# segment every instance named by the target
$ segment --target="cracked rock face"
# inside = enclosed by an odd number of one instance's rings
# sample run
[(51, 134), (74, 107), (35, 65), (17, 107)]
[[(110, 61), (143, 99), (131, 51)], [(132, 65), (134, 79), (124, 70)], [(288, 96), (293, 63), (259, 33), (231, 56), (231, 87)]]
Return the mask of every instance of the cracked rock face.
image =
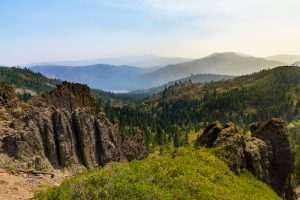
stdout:
[(234, 124), (229, 123), (222, 125), (218, 122), (210, 124), (205, 130), (202, 135), (197, 138), (196, 145), (199, 146), (204, 146), (209, 148), (220, 147), (229, 153), (228, 166), (237, 174), (239, 174), (241, 169), (247, 169), (260, 180), (264, 181), (267, 184), (272, 187), (277, 194), (287, 200), (294, 200), (296, 197), (291, 181), (291, 177), (294, 170), (294, 160), (295, 162), (294, 154), (288, 135), (286, 124), (281, 119), (273, 119), (269, 121), (257, 123), (251, 126), (252, 137), (250, 137), (243, 135), (239, 132)]
[(118, 123), (114, 124), (109, 121), (103, 111), (97, 114), (95, 112), (95, 103), (91, 95), (88, 87), (80, 84), (63, 83), (55, 90), (33, 99), (27, 109), (10, 123), (10, 132), (0, 139), (3, 148), (1, 151), (22, 163), (24, 168), (46, 169), (79, 166), (83, 166), (89, 168), (101, 166), (108, 162), (113, 161), (140, 159), (144, 158), (149, 154), (143, 140), (143, 135), (139, 130), (133, 135), (126, 138), (121, 138), (118, 127)]

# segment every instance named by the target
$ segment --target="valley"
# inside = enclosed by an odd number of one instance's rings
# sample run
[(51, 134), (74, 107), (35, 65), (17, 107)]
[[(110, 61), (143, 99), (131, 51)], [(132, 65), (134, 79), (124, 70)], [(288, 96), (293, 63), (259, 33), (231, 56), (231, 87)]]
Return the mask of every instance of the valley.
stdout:
[(0, 200), (205, 200), (300, 200), (300, 42), (299, 37), (300, 1), (294, 0), (277, 1), (265, 0), (240, 1), (234, 0), (69, 0), (9, 0), (0, 2), (0, 196)]
[[(33, 191), (39, 190), (35, 197), (37, 199), (71, 199), (77, 197), (85, 198), (86, 194), (93, 194), (95, 198), (104, 195), (117, 195), (114, 199), (136, 197), (138, 192), (142, 198), (156, 190), (154, 198), (173, 198), (174, 190), (185, 196), (191, 190), (190, 197), (212, 199), (221, 197), (225, 192), (229, 198), (247, 199), (247, 192), (258, 194), (257, 199), (276, 199), (274, 192), (263, 184), (269, 185), (274, 188), (278, 195), (288, 200), (293, 199), (295, 194), (292, 188), (292, 177), (300, 177), (299, 152), (298, 148), (300, 135), (298, 130), (300, 68), (293, 66), (283, 66), (225, 80), (210, 81), (200, 83), (187, 79), (177, 81), (151, 96), (137, 93), (115, 94), (89, 88), (85, 85), (71, 83), (50, 79), (26, 69), (14, 68), (1, 68), (1, 127), (0, 136), (2, 178), (11, 200), (24, 192), (24, 199), (34, 196)], [(215, 167), (199, 170), (207, 175), (197, 179), (203, 184), (197, 183), (200, 190), (189, 184), (190, 174), (200, 173), (190, 163), (189, 168), (184, 164), (192, 162), (205, 166), (197, 157), (185, 157), (185, 153), (198, 155), (207, 162), (212, 161), (224, 166), (220, 171), (222, 178), (214, 179), (219, 169)], [(277, 133), (293, 141), (286, 143), (285, 161), (279, 153), (278, 162), (268, 158), (265, 150), (275, 148), (256, 141), (256, 137), (276, 144)], [(154, 181), (157, 177), (157, 185), (138, 179), (138, 174), (154, 170), (157, 165), (167, 165), (170, 170), (165, 177), (159, 177), (166, 172), (158, 170), (157, 173), (145, 178)], [(177, 185), (184, 184), (177, 188), (170, 185), (160, 191), (157, 187), (163, 182), (170, 179), (169, 175), (176, 172), (186, 175), (186, 182), (176, 178), (175, 173), (172, 179), (180, 181)], [(250, 125), (260, 121), (273, 124), (262, 129), (266, 132), (273, 129), (276, 134), (270, 138), (263, 138)], [(217, 125), (216, 130), (220, 130), (218, 142), (211, 147), (211, 136), (205, 136), (216, 120), (226, 125)], [(124, 182), (117, 182), (122, 176), (116, 169), (129, 169), (134, 177), (125, 177)], [(275, 174), (280, 174), (284, 180), (283, 186), (273, 186)], [(77, 184), (84, 180), (78, 187), (86, 192), (82, 193), (67, 189), (69, 184)], [(98, 186), (92, 186), (95, 177), (101, 178), (96, 182), (104, 188), (115, 188), (98, 193)], [(54, 173), (54, 178), (42, 174), (30, 175), (30, 170)], [(228, 184), (233, 181), (242, 186), (236, 194)], [(282, 162), (288, 171), (273, 172), (272, 169), (278, 169)], [(179, 160), (173, 162), (183, 162), (176, 168), (171, 162), (178, 155)], [(279, 120), (267, 121), (275, 117), (282, 118), (285, 122)], [(136, 185), (127, 187), (131, 179)], [(246, 149), (241, 150), (240, 143), (246, 145)], [(251, 185), (261, 185), (259, 191)], [(209, 193), (213, 188), (221, 193)], [(297, 172), (293, 173), (294, 158)], [(227, 124), (226, 122), (235, 122), (238, 126)], [(115, 174), (111, 180), (107, 173)], [(205, 187), (209, 187), (208, 192), (200, 189)], [(292, 156), (293, 148), (296, 152), (296, 157)], [(18, 173), (29, 169), (29, 173)], [(19, 186), (13, 186), (15, 182), (19, 182)], [(52, 188), (51, 186), (60, 184), (61, 186)], [(287, 187), (288, 187), (279, 191), (278, 187)], [(208, 142), (202, 146), (200, 141)], [(121, 189), (128, 192), (120, 193)], [(80, 172), (85, 169), (90, 169), (85, 172)], [(184, 172), (184, 168), (191, 171)], [(259, 159), (254, 156), (261, 155)], [(21, 189), (26, 184), (25, 190)], [(9, 178), (10, 182), (4, 181)]]

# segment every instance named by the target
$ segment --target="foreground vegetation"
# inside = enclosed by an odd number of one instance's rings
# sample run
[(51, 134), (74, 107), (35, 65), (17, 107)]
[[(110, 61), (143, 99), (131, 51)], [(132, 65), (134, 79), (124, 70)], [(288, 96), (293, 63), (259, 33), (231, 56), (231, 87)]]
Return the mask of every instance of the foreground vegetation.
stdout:
[(248, 171), (242, 171), (241, 176), (236, 176), (221, 159), (217, 158), (213, 153), (206, 149), (195, 149), (191, 147), (182, 147), (174, 151), (169, 150), (165, 152), (155, 153), (151, 154), (147, 159), (140, 161), (113, 163), (109, 164), (102, 169), (96, 169), (83, 172), (78, 175), (64, 181), (60, 186), (47, 189), (46, 191), (38, 192), (34, 199), (38, 200), (42, 200), (46, 199), (51, 200), (88, 199), (92, 200), (95, 199), (197, 199), (210, 200), (220, 199), (237, 200), (241, 199), (246, 200), (260, 200), (258, 199), (271, 200), (280, 199), (268, 186), (258, 180)]

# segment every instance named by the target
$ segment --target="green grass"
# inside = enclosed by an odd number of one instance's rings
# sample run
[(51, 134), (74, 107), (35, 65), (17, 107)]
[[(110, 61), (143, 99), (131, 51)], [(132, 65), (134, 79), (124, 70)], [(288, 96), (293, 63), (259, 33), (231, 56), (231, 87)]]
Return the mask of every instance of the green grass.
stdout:
[(280, 199), (268, 186), (258, 180), (247, 171), (242, 171), (241, 175), (237, 176), (230, 171), (226, 164), (215, 156), (210, 150), (204, 149), (197, 150), (191, 147), (179, 148), (174, 154), (172, 151), (163, 152), (161, 156), (156, 153), (151, 154), (147, 159), (140, 161), (113, 163), (108, 164), (104, 169), (97, 169), (86, 171), (66, 180), (58, 187), (50, 188), (42, 192), (36, 194), (35, 199), (63, 200), (76, 199), (90, 200), (95, 199), (193, 199), (214, 200), (218, 199), (239, 200), (257, 200), (261, 199), (268, 200), (273, 200)]

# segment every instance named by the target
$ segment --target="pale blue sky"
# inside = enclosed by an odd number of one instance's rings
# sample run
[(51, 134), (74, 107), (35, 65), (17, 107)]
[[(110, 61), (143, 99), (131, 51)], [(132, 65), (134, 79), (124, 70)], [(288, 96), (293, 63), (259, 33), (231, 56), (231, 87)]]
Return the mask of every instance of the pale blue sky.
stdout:
[(164, 56), (201, 57), (213, 52), (232, 51), (242, 52), (258, 56), (265, 56), (280, 53), (300, 54), (300, 1), (296, 0), (196, 0), (0, 0), (0, 64), (13, 65), (44, 61), (75, 60), (132, 55), (147, 55), (152, 54)]

